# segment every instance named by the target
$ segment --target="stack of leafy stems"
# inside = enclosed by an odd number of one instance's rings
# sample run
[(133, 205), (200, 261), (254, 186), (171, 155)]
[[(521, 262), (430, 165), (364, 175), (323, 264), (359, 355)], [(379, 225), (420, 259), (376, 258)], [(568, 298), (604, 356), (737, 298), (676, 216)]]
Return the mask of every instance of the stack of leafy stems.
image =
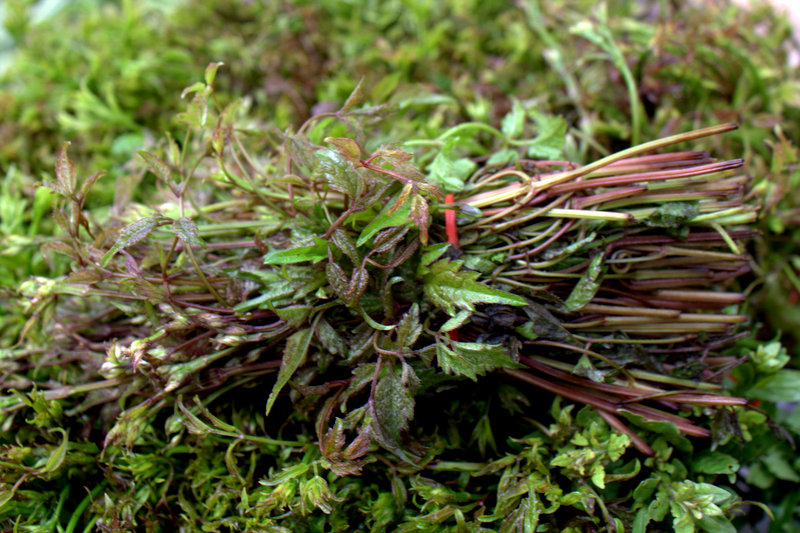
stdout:
[[(746, 203), (749, 177), (737, 174), (743, 160), (715, 161), (706, 152), (688, 151), (642, 156), (661, 147), (735, 129), (736, 124), (723, 124), (642, 144), (581, 167), (565, 161), (524, 161), (496, 172), (478, 171), (458, 199), (451, 193), (446, 196), (445, 220), (447, 240), (465, 254), (504, 254), (505, 260), (489, 274), (492, 282), (541, 296), (551, 310), (564, 312), (560, 339), (532, 337), (524, 341), (518, 359), (527, 369), (504, 369), (505, 373), (559, 395), (591, 406), (614, 428), (629, 435), (634, 445), (645, 454), (653, 454), (647, 443), (619, 421), (619, 408), (647, 419), (671, 421), (686, 435), (709, 437), (710, 431), (675, 413), (680, 407), (746, 405), (747, 400), (716, 394), (722, 375), (741, 361), (734, 356), (721, 356), (716, 352), (747, 333), (734, 331), (748, 317), (721, 310), (745, 301), (744, 293), (720, 291), (749, 270), (749, 259), (739, 244), (756, 233), (743, 226), (755, 220), (757, 208)], [(637, 353), (650, 358), (666, 359), (657, 371), (632, 370), (614, 360), (613, 352), (622, 345), (635, 346)], [(675, 368), (668, 358), (692, 359), (703, 369), (690, 380), (670, 375)], [(569, 352), (611, 371), (589, 378), (563, 357)], [(481, 208), (480, 216), (457, 227), (457, 207)], [(452, 340), (474, 339), (480, 332), (468, 327), (450, 332)], [(544, 308), (535, 321), (553, 321), (553, 315)], [(644, 401), (659, 404), (659, 408), (643, 405)]]
[[(646, 455), (653, 450), (619, 418), (671, 421), (684, 434), (707, 438), (710, 432), (688, 420), (695, 408), (747, 405), (745, 400), (720, 394), (722, 376), (742, 359), (720, 353), (746, 332), (737, 331), (746, 318), (728, 311), (744, 301), (743, 293), (723, 291), (750, 267), (741, 243), (755, 233), (746, 227), (757, 215), (748, 195), (749, 178), (738, 173), (742, 160), (715, 162), (704, 152), (688, 151), (644, 156), (666, 146), (732, 130), (736, 125), (725, 124), (648, 142), (581, 167), (565, 161), (521, 161), (502, 169), (483, 168), (469, 179), (462, 190), (429, 207), (426, 201), (440, 193), (406, 162), (412, 155), (389, 148), (362, 160), (353, 140), (327, 139), (349, 160), (337, 159), (340, 168), (365, 168), (379, 186), (368, 201), (380, 203), (397, 179), (402, 189), (375, 219), (406, 203), (411, 205), (409, 218), (385, 224), (364, 257), (341, 225), (355, 210), (335, 207), (347, 205), (347, 194), (321, 178), (323, 168), (308, 182), (298, 177), (276, 181), (264, 192), (226, 167), (227, 157), (241, 170), (257, 167), (231, 128), (228, 147), (216, 154), (224, 184), (252, 196), (274, 215), (262, 221), (240, 210), (252, 200), (237, 198), (195, 209), (220, 220), (241, 219), (198, 227), (184, 212), (186, 185), (173, 182), (171, 165), (148, 153), (141, 156), (178, 201), (179, 218), (152, 215), (123, 227), (115, 244), (104, 252), (110, 231), (94, 232), (81, 211), (86, 191), (101, 173), (93, 175), (78, 190), (74, 166), (63, 148), (55, 169), (60, 184), (51, 187), (67, 199), (72, 215), (57, 207), (56, 217), (69, 239), (49, 247), (74, 259), (73, 274), (39, 288), (23, 338), (61, 296), (59, 314), (72, 313), (74, 320), (59, 323), (58, 337), (65, 350), (91, 351), (103, 360), (101, 381), (51, 388), (43, 394), (47, 400), (87, 396), (75, 413), (96, 405), (90, 393), (106, 390), (102, 403), (151, 385), (154, 393), (130, 410), (106, 436), (106, 445), (123, 438), (131, 446), (137, 437), (124, 431), (126, 419), (170, 405), (169, 398), (221, 391), (278, 370), (278, 380), (267, 403), (267, 411), (305, 358), (285, 354), (307, 352), (313, 335), (326, 351), (340, 341), (324, 340), (321, 328), (343, 327), (320, 319), (326, 309), (334, 322), (345, 304), (344, 323), (352, 331), (354, 320), (360, 320), (377, 359), (373, 377), (330, 380), (320, 386), (296, 385), (317, 394), (338, 391), (326, 402), (316, 428), (322, 442), (336, 402), (371, 387), (372, 403), (383, 359), (411, 349), (432, 365), (432, 353), (443, 344), (503, 347), (518, 364), (472, 363), (482, 373), (494, 367), (517, 379), (592, 407)], [(434, 331), (445, 310), (434, 302), (413, 302), (397, 324), (380, 324), (359, 306), (368, 282), (385, 292), (388, 283), (378, 277), (411, 258), (430, 236), (450, 241), (450, 253), (481, 272), (463, 272), (455, 278), (513, 298), (517, 307), (484, 305), (450, 314), (457, 326)], [(230, 268), (250, 278), (274, 284), (292, 273), (280, 264), (303, 262), (280, 309), (268, 293), (251, 299), (220, 270)], [(302, 249), (309, 238), (278, 230), (305, 205), (326, 211), (329, 228)], [(330, 242), (350, 251), (354, 262), (352, 278), (334, 268)], [(261, 226), (267, 226), (267, 239), (219, 240), (224, 236)], [(283, 359), (261, 360), (241, 345), (259, 345), (256, 355), (283, 349)], [(309, 140), (295, 140), (306, 146), (294, 149), (296, 161), (319, 152)], [(368, 368), (361, 348), (341, 364)], [(319, 280), (319, 265), (308, 264), (312, 255), (317, 263), (327, 258), (326, 274)], [(405, 346), (385, 332), (404, 329)], [(379, 166), (380, 153), (395, 158), (395, 165)], [(506, 312), (500, 335), (490, 324)], [(370, 440), (358, 437), (358, 456), (363, 455)], [(320, 356), (318, 372), (330, 366), (330, 356)], [(422, 347), (421, 330), (436, 343)], [(169, 223), (173, 236), (156, 229)], [(325, 290), (327, 300), (317, 301), (317, 290)], [(364, 264), (376, 265), (368, 279)], [(383, 319), (392, 323), (391, 304)], [(388, 262), (381, 267), (373, 258), (385, 257)], [(677, 375), (694, 368), (694, 376)], [(310, 325), (308, 312), (318, 311)]]

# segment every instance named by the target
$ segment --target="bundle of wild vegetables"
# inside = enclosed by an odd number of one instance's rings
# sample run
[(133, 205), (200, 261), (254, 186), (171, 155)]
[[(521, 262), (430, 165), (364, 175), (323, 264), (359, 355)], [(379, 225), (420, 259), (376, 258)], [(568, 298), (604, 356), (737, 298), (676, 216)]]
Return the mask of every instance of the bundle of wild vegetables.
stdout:
[[(139, 152), (167, 200), (151, 208), (125, 202), (131, 193), (120, 185), (112, 219), (125, 222), (101, 225), (82, 206), (92, 184), (102, 175), (79, 179), (65, 144), (56, 164), (57, 183), (48, 184), (59, 196), (54, 214), (66, 237), (44, 247), (70, 258), (73, 269), (61, 279), (31, 279), (20, 287), (31, 315), (18, 347), (7, 358), (7, 385), (30, 392), (4, 406), (7, 421), (27, 406), (37, 411), (35, 424), (62, 422), (61, 439), (35, 451), (40, 462), (3, 475), (12, 510), (23, 512), (46, 504), (23, 487), (66, 466), (91, 463), (98, 451), (103, 468), (78, 517), (91, 502), (105, 527), (136, 523), (136, 514), (243, 529), (317, 511), (336, 514), (336, 502), (355, 498), (347, 481), (369, 465), (391, 470), (395, 503), (384, 528), (394, 520), (411, 528), (452, 518), (462, 524), (467, 510), (476, 521), (512, 525), (528, 519), (520, 500), (525, 491), (499, 496), (491, 515), (481, 496), (438, 499), (446, 490), (415, 474), (425, 469), (471, 470), (483, 476), (513, 468), (505, 458), (495, 464), (458, 467), (437, 458), (443, 449), (440, 433), (414, 431), (415, 398), (455, 389), (496, 371), (528, 390), (528, 384), (591, 406), (622, 438), (602, 461), (573, 474), (603, 489), (606, 469), (630, 444), (651, 455), (650, 445), (621, 421), (670, 423), (689, 436), (709, 436), (709, 429), (686, 418), (692, 406), (738, 406), (746, 402), (718, 394), (721, 377), (737, 360), (720, 352), (741, 334), (735, 278), (749, 270), (743, 245), (756, 212), (746, 201), (748, 178), (738, 173), (741, 160), (717, 162), (704, 152), (653, 152), (675, 143), (732, 130), (732, 125), (718, 126), (642, 144), (585, 166), (565, 161), (520, 161), (485, 166), (445, 196), (413, 163), (411, 154), (390, 145), (368, 150), (354, 138), (329, 136), (316, 141), (302, 132), (315, 120), (341, 119), (345, 124), (359, 113), (348, 103), (329, 117), (315, 117), (297, 135), (234, 128), (235, 105), (219, 110), (215, 124), (207, 120), (210, 84), (193, 86), (195, 98), (184, 117), (190, 131), (181, 144), (169, 140), (160, 152)], [(593, 506), (546, 492), (559, 506), (580, 508), (580, 520), (598, 521)], [(419, 518), (407, 518), (405, 490), (413, 490), (424, 498)], [(640, 466), (627, 465), (607, 481), (635, 476)], [(522, 409), (533, 427), (542, 427), (536, 408)], [(100, 490), (123, 502), (98, 502)], [(585, 482), (581, 498), (598, 496)], [(604, 509), (604, 521), (625, 521)], [(176, 467), (183, 453), (196, 458)], [(201, 521), (198, 501), (210, 509)]]

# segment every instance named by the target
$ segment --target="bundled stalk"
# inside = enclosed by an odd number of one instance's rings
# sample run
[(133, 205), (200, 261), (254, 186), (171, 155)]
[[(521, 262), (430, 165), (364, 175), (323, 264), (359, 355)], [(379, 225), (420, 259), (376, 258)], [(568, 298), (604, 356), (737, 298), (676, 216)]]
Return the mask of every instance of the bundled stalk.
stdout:
[[(480, 264), (489, 281), (531, 296), (535, 303), (499, 319), (522, 336), (519, 359), (528, 369), (505, 371), (537, 386), (596, 407), (614, 427), (626, 431), (613, 412), (621, 408), (647, 418), (671, 420), (689, 435), (708, 436), (708, 431), (666, 413), (643, 406), (641, 401), (652, 400), (671, 410), (682, 404), (717, 405), (746, 404), (746, 400), (715, 395), (721, 375), (737, 363), (736, 357), (721, 357), (718, 351), (745, 333), (738, 327), (748, 319), (734, 310), (745, 298), (743, 293), (727, 290), (751, 268), (742, 243), (756, 233), (745, 226), (756, 219), (756, 207), (745, 202), (749, 178), (738, 173), (743, 160), (715, 161), (705, 152), (681, 152), (651, 155), (638, 155), (662, 146), (731, 130), (736, 125), (728, 124), (663, 139), (635, 147), (582, 167), (564, 161), (526, 161), (495, 172), (477, 172), (457, 205), (482, 209), (482, 213), (459, 228), (458, 235), (467, 263)], [(471, 339), (481, 336), (481, 329), (472, 326), (462, 329)], [(489, 265), (484, 258), (497, 253), (501, 259)], [(641, 451), (651, 453), (645, 442), (636, 442)], [(578, 364), (563, 358), (570, 354), (581, 360)], [(488, 309), (488, 323), (492, 325), (494, 309)]]
[[(640, 145), (584, 166), (564, 161), (521, 160), (509, 166), (485, 165), (460, 188), (445, 195), (411, 163), (412, 154), (385, 145), (369, 152), (355, 139), (331, 136), (315, 142), (301, 132), (265, 137), (273, 147), (256, 156), (244, 132), (234, 127), (235, 108), (219, 110), (215, 126), (206, 125), (201, 92), (183, 117), (198, 140), (168, 143), (161, 153), (139, 152), (167, 199), (154, 210), (118, 202), (111, 211), (128, 224), (102, 227), (82, 206), (99, 173), (80, 180), (64, 144), (56, 164), (54, 217), (66, 236), (42, 247), (71, 259), (71, 273), (56, 279), (30, 279), (20, 288), (29, 316), (17, 347), (7, 353), (5, 386), (30, 392), (3, 406), (6, 418), (33, 406), (42, 420), (64, 416), (81, 421), (83, 434), (102, 433), (102, 449), (114, 490), (133, 495), (137, 485), (126, 477), (138, 468), (126, 451), (138, 446), (175, 449), (196, 434), (220, 440), (234, 492), (259, 503), (242, 511), (241, 523), (261, 524), (289, 505), (304, 517), (307, 503), (295, 509), (294, 494), (269, 487), (297, 487), (280, 472), (253, 488), (254, 457), (267, 452), (285, 462), (299, 449), (308, 461), (289, 466), (287, 472), (314, 473), (307, 481), (314, 507), (329, 512), (336, 498), (316, 469), (321, 466), (340, 476), (356, 474), (388, 450), (406, 471), (447, 468), (447, 461), (436, 462), (435, 438), (413, 438), (414, 400), (490, 373), (589, 405), (629, 444), (650, 455), (650, 445), (627, 425), (666, 421), (688, 436), (709, 437), (707, 427), (688, 418), (693, 409), (747, 404), (743, 399), (721, 395), (720, 378), (739, 360), (722, 352), (744, 333), (736, 279), (750, 269), (744, 249), (757, 208), (746, 201), (749, 179), (739, 173), (742, 160), (717, 162), (704, 152), (650, 153), (669, 145), (731, 130), (734, 124), (708, 128)], [(214, 406), (223, 396), (231, 406), (250, 398), (229, 422)], [(26, 479), (49, 474), (49, 470), (33, 469), (7, 482), (14, 492)], [(332, 117), (348, 122), (355, 113), (350, 102)], [(249, 455), (252, 467), (246, 479), (237, 465)], [(29, 378), (32, 367), (43, 369), (48, 379)], [(511, 520), (514, 513), (498, 510), (494, 520)]]
[[(91, 227), (79, 208), (94, 175), (78, 190), (66, 143), (57, 164), (58, 191), (71, 200), (72, 212), (55, 211), (70, 239), (47, 246), (74, 259), (75, 269), (66, 279), (35, 289), (33, 321), (57, 295), (92, 295), (100, 299), (61, 300), (61, 313), (71, 309), (75, 318), (57, 329), (69, 352), (90, 360), (104, 360), (100, 372), (106, 381), (46, 391), (48, 400), (113, 387), (100, 401), (108, 402), (146, 384), (153, 389), (145, 404), (165, 407), (170, 395), (187, 396), (280, 370), (267, 403), (267, 413), (292, 379), (295, 390), (325, 403), (317, 428), (322, 444), (330, 438), (329, 424), (350, 396), (369, 391), (360, 416), (348, 416), (349, 429), (357, 431), (356, 452), (328, 449), (342, 471), (353, 471), (373, 439), (405, 460), (412, 460), (401, 444), (409, 422), (420, 371), (430, 366), (473, 379), (496, 368), (518, 379), (596, 408), (612, 426), (627, 433), (642, 452), (651, 453), (649, 446), (619, 420), (618, 416), (671, 421), (688, 435), (709, 436), (709, 431), (675, 414), (681, 406), (744, 405), (745, 400), (718, 395), (720, 377), (738, 361), (719, 352), (739, 336), (746, 317), (734, 311), (745, 295), (728, 289), (750, 268), (742, 245), (754, 232), (745, 226), (755, 218), (755, 207), (745, 202), (748, 178), (738, 173), (742, 160), (718, 162), (702, 151), (641, 155), (667, 145), (728, 131), (736, 126), (722, 125), (643, 144), (584, 166), (562, 161), (521, 161), (507, 168), (478, 170), (458, 195), (438, 204), (440, 193), (409, 163), (410, 153), (382, 148), (365, 157), (355, 140), (326, 138), (333, 149), (314, 146), (302, 134), (284, 139), (283, 165), (290, 170), (282, 180), (262, 176), (234, 130), (220, 120), (214, 137), (227, 141), (217, 145), (218, 187), (231, 193), (228, 200), (199, 207), (187, 192), (192, 176), (174, 180), (175, 166), (147, 152), (141, 155), (174, 198), (163, 210), (119, 229), (118, 237)], [(136, 440), (119, 421), (105, 441)], [(380, 403), (382, 394), (406, 400), (406, 407)]]

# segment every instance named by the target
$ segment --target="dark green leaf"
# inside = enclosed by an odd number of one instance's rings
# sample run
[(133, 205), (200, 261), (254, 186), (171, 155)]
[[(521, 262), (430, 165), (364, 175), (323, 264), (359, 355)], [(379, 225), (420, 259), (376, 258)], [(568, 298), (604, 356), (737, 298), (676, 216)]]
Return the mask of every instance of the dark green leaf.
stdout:
[(679, 228), (687, 223), (699, 213), (699, 207), (697, 203), (677, 202), (666, 202), (658, 208), (645, 219), (643, 221), (646, 225), (655, 227), (668, 228)]
[(363, 190), (363, 183), (361, 177), (353, 166), (352, 162), (348, 160), (338, 151), (327, 149), (319, 149), (315, 153), (319, 161), (319, 165), (317, 171), (330, 185), (333, 189), (348, 195), (352, 198), (358, 198)]
[(376, 440), (387, 449), (405, 460), (407, 455), (401, 448), (401, 434), (407, 429), (414, 410), (414, 394), (419, 384), (418, 379), (414, 373), (398, 373), (395, 369), (390, 367), (387, 373), (379, 381), (375, 390), (373, 406), (373, 413)]
[(396, 329), (396, 341), (399, 347), (410, 347), (415, 343), (422, 331), (422, 327), (419, 320), (419, 305), (415, 302), (398, 322)]
[(334, 243), (351, 261), (355, 265), (360, 265), (362, 258), (358, 252), (356, 243), (347, 231), (341, 228), (337, 228), (331, 237)]
[(296, 332), (287, 339), (277, 380), (269, 396), (266, 406), (266, 415), (268, 415), (278, 395), (282, 389), (288, 382), (294, 373), (304, 362), (307, 354), (312, 335), (312, 328), (306, 328)]
[(340, 110), (340, 112), (345, 113), (352, 109), (354, 106), (358, 105), (363, 98), (363, 86), (364, 78), (361, 78), (358, 83), (354, 90), (353, 90)]

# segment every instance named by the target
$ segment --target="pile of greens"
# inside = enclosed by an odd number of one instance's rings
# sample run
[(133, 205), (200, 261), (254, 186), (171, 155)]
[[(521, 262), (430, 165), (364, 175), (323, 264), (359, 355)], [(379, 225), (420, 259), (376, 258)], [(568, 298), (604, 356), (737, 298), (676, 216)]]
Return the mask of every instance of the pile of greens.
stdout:
[[(271, 12), (251, 5), (239, 15), (246, 27), (281, 42), (327, 51), (312, 63), (332, 72), (358, 57), (350, 72), (365, 76), (353, 91), (350, 78), (294, 80), (280, 94), (292, 102), (266, 101), (243, 72), (273, 67), (225, 58), (224, 38), (211, 47), (228, 64), (211, 63), (202, 82), (183, 81), (182, 103), (164, 87), (117, 111), (156, 102), (160, 110), (125, 123), (91, 117), (84, 128), (25, 126), (59, 149), (32, 160), (29, 147), (4, 152), (11, 159), (2, 202), (6, 298), (0, 310), (3, 375), (0, 516), (9, 529), (28, 530), (385, 531), (679, 530), (736, 531), (731, 521), (749, 505), (760, 505), (788, 525), (797, 503), (781, 492), (781, 482), (796, 478), (789, 436), (797, 431), (794, 410), (777, 410), (774, 400), (792, 400), (797, 378), (780, 343), (759, 341), (752, 324), (754, 288), (784, 282), (769, 275), (772, 262), (753, 226), (765, 194), (768, 231), (779, 234), (792, 200), (782, 198), (780, 176), (795, 152), (779, 129), (769, 172), (748, 127), (725, 124), (687, 131), (676, 99), (671, 120), (644, 105), (643, 77), (632, 72), (605, 11), (572, 26), (582, 45), (559, 54), (550, 19), (534, 5), (482, 8), (503, 19), (518, 15), (548, 48), (541, 57), (503, 50), (507, 61), (537, 64), (560, 77), (566, 90), (525, 97), (531, 75), (512, 94), (513, 78), (504, 68), (490, 69), (501, 104), (480, 92), (465, 100), (472, 60), (487, 52), (470, 39), (456, 40), (465, 62), (418, 55), (392, 76), (355, 34), (323, 46), (308, 27), (349, 25), (337, 3), (280, 11), (287, 25), (249, 26)], [(621, 106), (583, 100), (581, 85), (593, 69), (571, 70), (587, 48), (598, 47), (619, 71), (630, 100)], [(148, 14), (174, 25), (144, 25), (135, 32), (171, 32), (182, 47), (204, 38), (184, 31), (208, 13), (180, 3)], [(482, 14), (457, 11), (425, 45), (436, 49), (461, 25)], [(426, 61), (436, 67), (424, 72), (446, 86), (410, 86)], [(436, 8), (417, 5), (399, 20), (431, 20)], [(4, 105), (26, 108), (12, 82)], [(744, 172), (736, 150), (755, 158), (755, 173)], [(235, 14), (222, 2), (209, 20), (226, 21)], [(117, 13), (122, 24), (139, 9), (127, 4)], [(31, 187), (49, 158), (54, 172)], [(24, 189), (34, 191), (31, 210), (20, 198)], [(720, 112), (702, 126), (738, 117)], [(649, 32), (642, 21), (626, 38)], [(150, 138), (150, 128), (169, 130), (169, 135)], [(413, 27), (388, 25), (386, 35)], [(92, 149), (87, 139), (111, 138)], [(667, 67), (651, 76), (678, 76)], [(403, 65), (402, 47), (390, 64)], [(16, 131), (19, 144), (35, 138)], [(756, 409), (746, 399), (766, 401)]]

